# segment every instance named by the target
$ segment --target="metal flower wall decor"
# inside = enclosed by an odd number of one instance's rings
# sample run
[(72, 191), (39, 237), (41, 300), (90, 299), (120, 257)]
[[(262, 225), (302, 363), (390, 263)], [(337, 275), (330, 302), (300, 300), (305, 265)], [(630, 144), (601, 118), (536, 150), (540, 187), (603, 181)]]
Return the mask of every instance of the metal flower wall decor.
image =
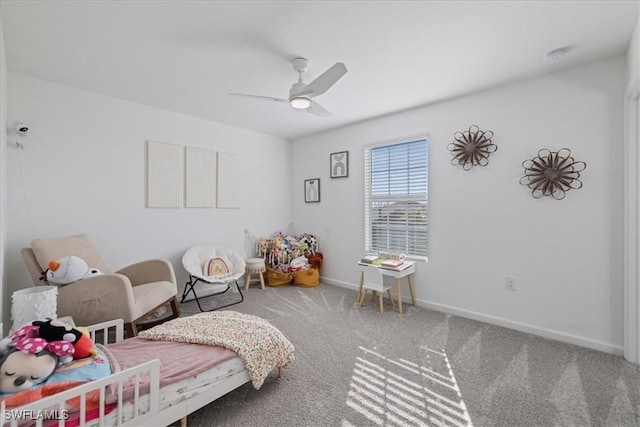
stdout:
[(580, 173), (586, 169), (586, 163), (582, 161), (575, 161), (571, 155), (571, 151), (565, 147), (556, 152), (553, 152), (547, 149), (542, 149), (538, 151), (538, 155), (532, 159), (525, 160), (522, 164), (524, 171), (524, 175), (520, 180), (520, 184), (528, 186), (532, 191), (532, 196), (537, 199), (546, 196), (551, 196), (557, 200), (564, 199), (566, 192), (572, 189), (580, 189), (583, 185), (580, 179)]
[(489, 155), (497, 150), (498, 146), (492, 143), (493, 131), (481, 131), (477, 125), (471, 125), (467, 131), (454, 133), (454, 142), (450, 143), (447, 147), (454, 157), (451, 162), (454, 166), (461, 165), (464, 170), (468, 171), (474, 166), (487, 166)]

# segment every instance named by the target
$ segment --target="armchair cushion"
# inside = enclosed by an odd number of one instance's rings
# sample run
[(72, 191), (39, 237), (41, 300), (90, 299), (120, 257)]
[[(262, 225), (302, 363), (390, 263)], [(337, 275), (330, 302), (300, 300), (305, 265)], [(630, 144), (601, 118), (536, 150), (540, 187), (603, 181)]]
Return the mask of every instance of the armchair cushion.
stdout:
[(115, 272), (124, 275), (128, 277), (133, 287), (143, 284), (154, 282), (167, 281), (173, 283), (177, 283), (174, 271), (173, 266), (168, 260), (162, 259), (153, 259), (134, 263)]
[(77, 234), (72, 236), (44, 239), (36, 239), (31, 242), (31, 248), (42, 271), (47, 271), (49, 261), (55, 261), (70, 255), (74, 255), (82, 258), (91, 267), (99, 270), (104, 273), (111, 273), (111, 269), (102, 257), (95, 246), (90, 242), (86, 234)]

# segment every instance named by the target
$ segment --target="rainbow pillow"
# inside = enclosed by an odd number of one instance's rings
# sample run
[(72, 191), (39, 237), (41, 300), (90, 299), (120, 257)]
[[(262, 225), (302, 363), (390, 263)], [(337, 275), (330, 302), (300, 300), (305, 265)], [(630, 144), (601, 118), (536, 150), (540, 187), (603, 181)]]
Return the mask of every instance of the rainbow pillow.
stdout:
[(209, 260), (206, 264), (204, 270), (204, 275), (212, 278), (219, 279), (227, 277), (231, 275), (231, 272), (228, 265), (228, 261), (220, 257), (216, 257)]

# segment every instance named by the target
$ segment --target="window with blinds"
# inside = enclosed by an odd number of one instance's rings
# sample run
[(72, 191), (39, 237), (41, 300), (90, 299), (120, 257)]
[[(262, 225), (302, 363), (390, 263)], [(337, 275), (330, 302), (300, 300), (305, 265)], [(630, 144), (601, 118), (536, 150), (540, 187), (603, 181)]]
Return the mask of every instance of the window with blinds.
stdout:
[(409, 141), (369, 147), (365, 148), (365, 251), (370, 254), (382, 251), (400, 252), (409, 257), (427, 260), (428, 222), (428, 141), (426, 137)]

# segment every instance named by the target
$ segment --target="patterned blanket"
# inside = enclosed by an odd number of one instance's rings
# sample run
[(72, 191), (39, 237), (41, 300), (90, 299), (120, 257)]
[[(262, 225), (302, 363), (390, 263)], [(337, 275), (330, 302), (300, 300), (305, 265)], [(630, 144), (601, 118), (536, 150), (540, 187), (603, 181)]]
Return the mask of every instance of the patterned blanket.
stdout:
[(244, 361), (253, 385), (255, 389), (259, 389), (270, 372), (277, 367), (283, 367), (294, 361), (294, 347), (291, 343), (278, 329), (262, 318), (233, 311), (221, 311), (217, 312), (207, 312), (172, 320), (139, 333), (137, 337), (151, 340), (162, 341), (171, 341), (202, 344), (225, 347), (236, 352)]

